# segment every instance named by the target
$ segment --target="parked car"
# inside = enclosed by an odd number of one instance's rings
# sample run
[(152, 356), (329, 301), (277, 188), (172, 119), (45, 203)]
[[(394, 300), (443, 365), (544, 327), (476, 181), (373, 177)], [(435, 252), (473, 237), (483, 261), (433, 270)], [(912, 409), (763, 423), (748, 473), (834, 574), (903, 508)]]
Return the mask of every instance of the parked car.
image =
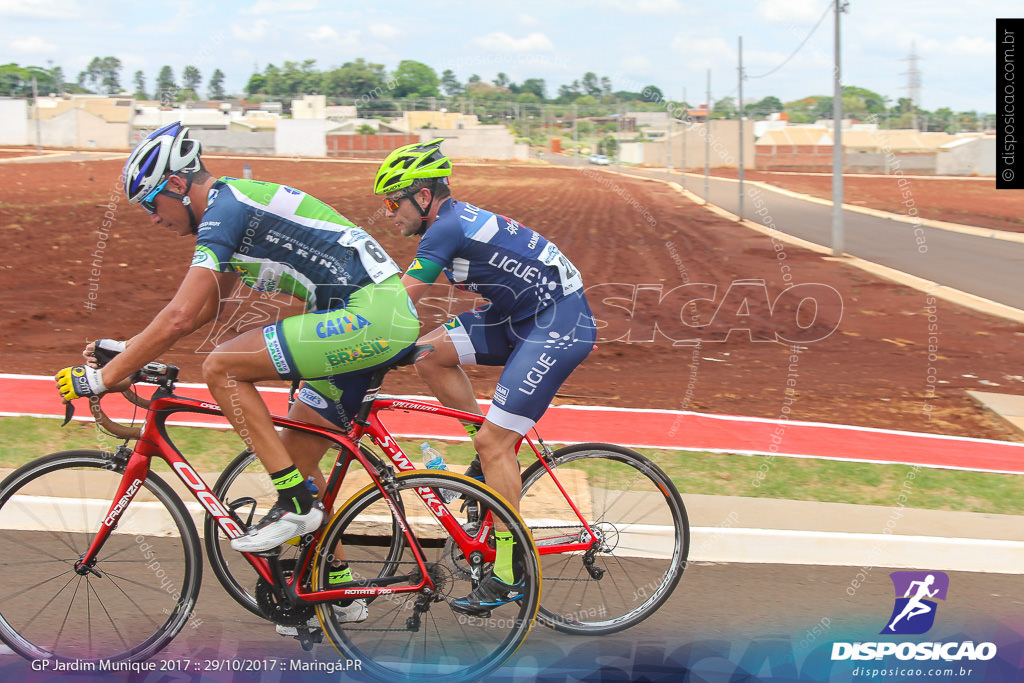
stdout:
[(606, 155), (598, 154), (593, 154), (589, 156), (589, 163), (597, 165), (610, 165), (610, 160)]

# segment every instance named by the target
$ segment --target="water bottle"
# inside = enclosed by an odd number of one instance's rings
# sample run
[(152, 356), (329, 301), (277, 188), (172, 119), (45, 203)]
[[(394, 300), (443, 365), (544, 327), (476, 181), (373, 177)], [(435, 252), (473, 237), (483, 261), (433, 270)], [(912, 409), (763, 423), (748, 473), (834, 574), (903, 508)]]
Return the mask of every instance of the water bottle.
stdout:
[(314, 498), (318, 497), (319, 490), (314, 482), (314, 478), (310, 475), (306, 480), (305, 484), (308, 489)]
[[(424, 464), (426, 468), (439, 471), (448, 471), (447, 466), (441, 453), (435, 449), (427, 442), (421, 443), (421, 450)], [(447, 504), (459, 496), (456, 491), (446, 489), (442, 489), (438, 492)]]

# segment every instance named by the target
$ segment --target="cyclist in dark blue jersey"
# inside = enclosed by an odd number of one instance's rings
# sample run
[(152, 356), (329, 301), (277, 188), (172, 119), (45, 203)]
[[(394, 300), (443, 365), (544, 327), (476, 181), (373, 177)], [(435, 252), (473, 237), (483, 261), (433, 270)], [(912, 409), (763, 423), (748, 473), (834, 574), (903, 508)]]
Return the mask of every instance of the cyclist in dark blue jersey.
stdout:
[[(415, 365), (419, 374), (444, 406), (480, 414), (471, 385), (461, 365), (504, 366), (484, 423), (473, 436), (479, 459), (467, 474), (483, 476), (489, 485), (518, 508), (521, 484), (515, 452), (516, 445), (544, 413), (559, 387), (592, 350), (597, 330), (584, 293), (580, 273), (554, 243), (517, 221), (452, 198), (448, 182), (452, 163), (440, 150), (441, 139), (396, 149), (384, 160), (376, 176), (374, 192), (383, 195), (388, 215), (405, 236), (422, 235), (416, 255), (402, 280), (412, 300), (417, 303), (442, 273), (456, 287), (476, 293), (489, 303), (461, 314), (419, 339), (436, 350)], [(455, 610), (477, 615), (520, 596), (505, 533), (497, 533), (498, 553), (492, 574), (482, 579), (470, 595), (450, 601)]]
[[(307, 379), (305, 390), (325, 412), (317, 413), (306, 403), (296, 403), (289, 415), (297, 419), (331, 426), (329, 409), (345, 406), (353, 415), (373, 369), (393, 360), (410, 348), (420, 331), (414, 308), (401, 282), (401, 269), (367, 233), (325, 204), (298, 190), (278, 184), (211, 176), (200, 160), (200, 143), (188, 136), (188, 129), (176, 122), (153, 133), (132, 152), (122, 172), (127, 197), (151, 213), (153, 225), (165, 226), (183, 236), (197, 236), (193, 262), (174, 297), (144, 330), (127, 342), (101, 340), (86, 347), (86, 363), (58, 372), (58, 388), (65, 400), (102, 393), (169, 349), (176, 341), (217, 317), (220, 304), (240, 282), (261, 292), (283, 292), (304, 301), (308, 312), (251, 330), (219, 345), (203, 363), (203, 377), (233, 427), (260, 459), (278, 491), (278, 501), (264, 520), (230, 545), (237, 550), (249, 552), (268, 550), (294, 537), (317, 530), (324, 517), (323, 507), (305, 484), (310, 474), (323, 487), (323, 475), (316, 466), (320, 453), (292, 430), (279, 436), (253, 383), (264, 380)], [(118, 355), (101, 369), (96, 366), (96, 345)]]

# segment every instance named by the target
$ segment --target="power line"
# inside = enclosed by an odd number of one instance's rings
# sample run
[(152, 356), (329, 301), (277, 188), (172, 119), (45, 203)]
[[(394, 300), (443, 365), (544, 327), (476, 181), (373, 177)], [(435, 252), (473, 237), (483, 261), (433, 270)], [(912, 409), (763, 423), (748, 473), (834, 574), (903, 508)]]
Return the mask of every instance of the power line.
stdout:
[(830, 2), (826, 7), (825, 11), (808, 34), (792, 53), (781, 63), (771, 70), (763, 74), (755, 76), (746, 76), (747, 79), (757, 79), (766, 77), (771, 75), (783, 67), (801, 50), (816, 31), (824, 20), (827, 15), (831, 12), (833, 8)]

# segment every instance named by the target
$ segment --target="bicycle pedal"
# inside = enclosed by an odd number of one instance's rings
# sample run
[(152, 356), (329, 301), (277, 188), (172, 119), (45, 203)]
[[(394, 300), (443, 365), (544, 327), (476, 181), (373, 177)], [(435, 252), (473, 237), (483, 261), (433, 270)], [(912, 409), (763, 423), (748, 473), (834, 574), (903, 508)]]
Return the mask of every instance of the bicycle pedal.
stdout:
[(303, 651), (311, 651), (315, 645), (323, 642), (323, 632), (320, 628), (311, 630), (301, 627), (297, 629), (298, 633), (295, 637), (298, 640)]

